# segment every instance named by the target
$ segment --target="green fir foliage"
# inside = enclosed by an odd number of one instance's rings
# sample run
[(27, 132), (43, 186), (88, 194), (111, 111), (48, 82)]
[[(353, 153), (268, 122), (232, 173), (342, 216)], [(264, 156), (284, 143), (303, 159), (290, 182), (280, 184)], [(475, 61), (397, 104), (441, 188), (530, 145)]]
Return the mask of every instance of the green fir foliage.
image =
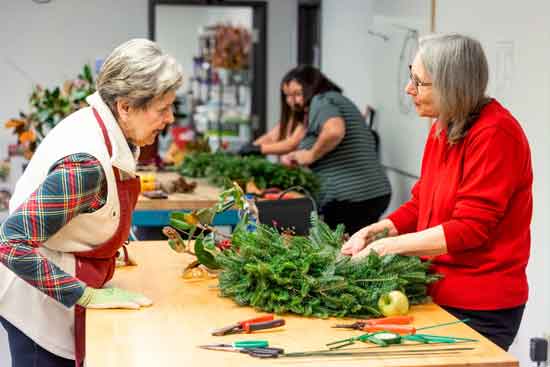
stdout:
[(331, 316), (338, 317), (353, 316), (357, 317), (380, 316), (377, 304), (381, 295), (394, 290), (400, 290), (406, 294), (411, 304), (417, 304), (426, 301), (427, 285), (439, 279), (438, 275), (428, 273), (429, 263), (421, 261), (418, 257), (393, 255), (380, 256), (373, 252), (361, 260), (353, 260), (347, 256), (339, 255), (343, 240), (344, 227), (340, 225), (334, 232), (313, 213), (311, 235), (307, 237), (282, 235), (270, 227), (259, 224), (256, 232), (248, 232), (242, 220), (232, 235), (232, 248), (216, 254), (215, 261), (222, 270), (219, 276), (219, 285), (222, 295), (233, 299), (240, 305), (252, 306), (262, 311), (278, 313), (292, 312), (297, 314), (324, 318)]
[(250, 156), (244, 157), (232, 155), (225, 153), (194, 153), (186, 156), (180, 168), (180, 174), (184, 176), (193, 177), (207, 177), (210, 182), (218, 186), (230, 187), (232, 182), (237, 182), (243, 186), (252, 179), (260, 189), (272, 187), (277, 187), (283, 190), (295, 186), (300, 186), (304, 188), (314, 195), (318, 193), (320, 184), (316, 175), (310, 171), (300, 168), (292, 168), (286, 167), (280, 164), (273, 163), (264, 158), (260, 157)]

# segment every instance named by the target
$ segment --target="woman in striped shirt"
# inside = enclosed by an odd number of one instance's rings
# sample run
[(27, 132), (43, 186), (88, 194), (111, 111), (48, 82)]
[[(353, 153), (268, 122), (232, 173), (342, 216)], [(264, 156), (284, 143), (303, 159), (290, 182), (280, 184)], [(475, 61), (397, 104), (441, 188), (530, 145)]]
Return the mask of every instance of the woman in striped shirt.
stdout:
[(376, 221), (388, 206), (391, 194), (391, 189), (389, 181), (379, 162), (376, 151), (374, 135), (365, 122), (364, 118), (355, 104), (342, 94), (342, 90), (317, 69), (311, 66), (300, 66), (293, 71), (289, 86), (289, 92), (295, 96), (295, 109), (306, 112), (308, 124), (306, 133), (299, 146), (299, 150), (294, 151), (282, 157), (283, 164), (308, 166), (321, 178), (321, 188), (318, 200), (326, 223), (333, 227), (339, 224), (344, 224), (347, 232), (352, 233), (367, 225)]

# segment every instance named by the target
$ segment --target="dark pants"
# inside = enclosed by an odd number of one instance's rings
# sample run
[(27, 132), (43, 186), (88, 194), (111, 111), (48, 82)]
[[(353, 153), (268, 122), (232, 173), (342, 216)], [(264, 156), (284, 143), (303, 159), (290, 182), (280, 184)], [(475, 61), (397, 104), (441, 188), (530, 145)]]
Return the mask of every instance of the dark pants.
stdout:
[(63, 358), (49, 352), (41, 347), (5, 319), (0, 316), (0, 322), (7, 331), (12, 363), (12, 367), (75, 367), (75, 361), (73, 360)]
[(391, 196), (390, 194), (360, 202), (338, 201), (333, 201), (328, 203), (322, 207), (321, 211), (324, 217), (324, 221), (333, 229), (340, 223), (345, 225), (345, 232), (351, 235), (367, 225), (377, 222), (382, 214), (388, 206), (390, 201)]
[(459, 309), (443, 306), (442, 307), (458, 319), (471, 319), (466, 323), (475, 330), (505, 350), (508, 350), (516, 335), (520, 325), (525, 306), (523, 305), (518, 307), (507, 309), (488, 311), (480, 311)]

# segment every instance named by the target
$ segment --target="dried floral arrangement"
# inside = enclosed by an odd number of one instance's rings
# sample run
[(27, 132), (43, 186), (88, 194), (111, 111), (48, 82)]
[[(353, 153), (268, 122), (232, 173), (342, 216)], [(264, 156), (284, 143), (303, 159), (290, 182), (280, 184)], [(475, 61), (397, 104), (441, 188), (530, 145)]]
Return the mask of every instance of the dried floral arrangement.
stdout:
[(216, 26), (214, 37), (215, 41), (215, 47), (212, 56), (212, 63), (214, 67), (230, 69), (231, 70), (238, 70), (247, 69), (249, 65), (249, 54), (251, 49), (252, 41), (251, 35), (249, 31), (243, 27), (221, 24)]
[(5, 123), (5, 128), (12, 129), (18, 138), (18, 144), (23, 155), (26, 159), (30, 159), (40, 142), (52, 128), (64, 118), (73, 112), (81, 108), (86, 106), (85, 98), (89, 95), (95, 92), (95, 86), (90, 66), (85, 64), (81, 73), (73, 80), (69, 80), (64, 83), (62, 87), (56, 87), (50, 90), (39, 85), (34, 87), (29, 100), (30, 109), (28, 113), (20, 112), (19, 117), (10, 119)]

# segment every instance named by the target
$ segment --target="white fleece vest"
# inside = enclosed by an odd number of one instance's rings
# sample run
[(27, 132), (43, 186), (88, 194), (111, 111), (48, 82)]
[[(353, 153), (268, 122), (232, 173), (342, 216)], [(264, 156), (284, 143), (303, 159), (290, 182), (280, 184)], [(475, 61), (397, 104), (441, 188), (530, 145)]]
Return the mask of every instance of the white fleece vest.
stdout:
[[(39, 248), (39, 252), (66, 272), (74, 276), (76, 272), (73, 252), (88, 251), (107, 241), (115, 232), (119, 223), (119, 203), (113, 166), (132, 176), (135, 174), (136, 161), (113, 115), (97, 93), (87, 98), (88, 103), (96, 109), (104, 122), (112, 145), (112, 157), (109, 156), (101, 129), (96, 120), (90, 107), (79, 110), (62, 121), (50, 132), (39, 146), (27, 168), (18, 182), (10, 204), (10, 213), (17, 209), (37, 188), (45, 179), (53, 164), (61, 158), (77, 153), (88, 153), (98, 159), (106, 175), (108, 195), (105, 205), (93, 213), (80, 214), (74, 218)], [(25, 282), (5, 266), (0, 265), (0, 315), (6, 319), (43, 348), (59, 356), (74, 360), (74, 307), (68, 308)]]

